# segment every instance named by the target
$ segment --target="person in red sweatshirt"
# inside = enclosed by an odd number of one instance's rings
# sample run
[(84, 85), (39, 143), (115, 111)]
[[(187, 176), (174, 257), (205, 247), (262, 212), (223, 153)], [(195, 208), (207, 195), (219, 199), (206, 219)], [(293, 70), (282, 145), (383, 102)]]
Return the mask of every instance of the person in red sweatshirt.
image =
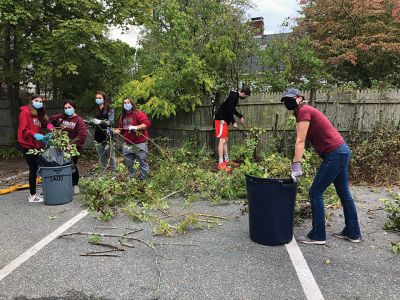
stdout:
[(147, 147), (148, 133), (147, 129), (152, 125), (145, 113), (137, 109), (135, 104), (130, 98), (125, 98), (123, 102), (123, 109), (120, 121), (118, 127), (114, 132), (122, 135), (125, 141), (123, 149), (124, 162), (128, 169), (131, 177), (135, 177), (136, 170), (133, 163), (137, 160), (141, 169), (140, 177), (143, 181), (146, 179), (149, 173), (149, 166), (147, 162), (148, 146)]
[[(64, 110), (64, 114), (58, 114), (50, 117), (50, 121), (57, 126), (68, 132), (68, 137), (76, 144), (78, 152), (82, 153), (84, 144), (87, 136), (87, 128), (83, 118), (78, 115), (75, 110), (76, 108), (74, 101), (70, 100), (65, 100), (63, 106)], [(75, 169), (72, 175), (72, 179), (73, 187), (74, 194), (80, 194), (78, 183), (79, 183), (79, 171), (77, 165), (78, 160), (79, 156), (73, 156), (71, 159), (74, 164)]]
[(45, 114), (45, 110), (43, 102), (43, 98), (39, 95), (33, 95), (30, 99), (29, 104), (20, 108), (18, 131), (18, 147), (26, 160), (29, 168), (29, 184), (30, 194), (28, 197), (28, 202), (34, 203), (43, 202), (43, 198), (36, 193), (36, 182), (38, 166), (37, 155), (31, 154), (27, 154), (29, 150), (34, 149), (38, 150), (42, 148), (42, 143), (45, 142), (45, 137), (42, 130), (45, 128), (50, 131), (55, 127), (49, 122), (47, 117)]

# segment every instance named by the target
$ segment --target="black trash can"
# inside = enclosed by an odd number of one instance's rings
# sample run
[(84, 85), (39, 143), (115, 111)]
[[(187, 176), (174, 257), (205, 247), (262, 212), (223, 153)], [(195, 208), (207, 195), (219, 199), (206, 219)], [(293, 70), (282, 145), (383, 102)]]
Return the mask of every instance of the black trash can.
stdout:
[(249, 209), (249, 219), (250, 239), (255, 242), (264, 245), (274, 246), (288, 243), (292, 240), (293, 234), (294, 215), (297, 184), (291, 179), (276, 179), (262, 178), (246, 175), (246, 184)]

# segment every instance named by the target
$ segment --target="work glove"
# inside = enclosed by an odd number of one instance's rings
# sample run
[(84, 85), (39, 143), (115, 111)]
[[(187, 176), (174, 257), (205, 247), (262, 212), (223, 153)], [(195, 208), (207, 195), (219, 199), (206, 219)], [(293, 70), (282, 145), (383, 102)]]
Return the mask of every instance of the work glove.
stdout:
[(50, 140), (51, 139), (53, 134), (51, 133), (47, 133), (44, 138), (47, 140)]
[(301, 162), (299, 161), (297, 162), (292, 162), (291, 165), (291, 176), (294, 182), (297, 182), (299, 180), (303, 173), (302, 174)]
[(37, 133), (35, 135), (34, 133), (34, 138), (37, 140), (41, 142), (45, 141), (45, 136), (41, 134)]
[(131, 125), (128, 127), (129, 132), (130, 131), (136, 131), (137, 130), (137, 126)]
[(108, 135), (112, 135), (113, 131), (112, 127), (108, 127), (106, 128), (106, 132)]
[(92, 118), (91, 121), (94, 125), (99, 125), (103, 122), (102, 121), (96, 118)]

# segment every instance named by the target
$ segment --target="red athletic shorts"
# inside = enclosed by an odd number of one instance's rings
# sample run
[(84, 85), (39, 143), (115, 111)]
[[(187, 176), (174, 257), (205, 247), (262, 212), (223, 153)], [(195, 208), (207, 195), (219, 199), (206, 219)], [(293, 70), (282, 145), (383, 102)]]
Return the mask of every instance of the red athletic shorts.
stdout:
[[(215, 137), (220, 138), (227, 138), (228, 136), (228, 126), (226, 121), (220, 120), (214, 120), (215, 128)], [(224, 124), (221, 124), (222, 123)]]

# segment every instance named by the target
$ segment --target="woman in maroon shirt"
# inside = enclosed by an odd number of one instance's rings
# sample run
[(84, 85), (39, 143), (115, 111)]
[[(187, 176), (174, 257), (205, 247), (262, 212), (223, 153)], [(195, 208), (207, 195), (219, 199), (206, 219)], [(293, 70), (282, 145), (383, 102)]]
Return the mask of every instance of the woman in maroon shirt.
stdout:
[[(66, 100), (63, 105), (64, 113), (56, 115), (50, 117), (51, 122), (57, 126), (55, 127), (60, 127), (64, 130), (68, 132), (68, 137), (76, 144), (78, 152), (82, 154), (83, 146), (87, 136), (87, 129), (86, 125), (84, 121), (75, 111), (76, 107), (75, 103), (71, 100)], [(74, 156), (71, 158), (74, 165), (75, 169), (72, 175), (72, 179), (73, 187), (74, 194), (79, 194), (79, 171), (77, 167), (78, 156)]]
[(122, 151), (124, 158), (124, 162), (128, 169), (131, 177), (135, 177), (136, 170), (133, 163), (137, 160), (141, 169), (140, 177), (143, 181), (146, 179), (149, 173), (149, 166), (147, 162), (147, 157), (148, 149), (147, 145), (148, 137), (148, 133), (147, 129), (150, 127), (151, 123), (145, 113), (137, 109), (135, 104), (130, 98), (125, 98), (123, 102), (123, 108), (121, 118), (118, 127), (121, 129), (116, 129), (114, 132), (123, 136), (125, 142)]
[(356, 243), (361, 241), (361, 237), (356, 208), (349, 189), (349, 181), (348, 168), (351, 156), (351, 151), (336, 128), (330, 122), (325, 115), (315, 108), (305, 103), (305, 99), (299, 90), (292, 88), (285, 91), (281, 100), (285, 105), (288, 110), (294, 110), (296, 118), (296, 137), (295, 152), (291, 168), (291, 175), (294, 181), (298, 180), (302, 174), (301, 163), (302, 157), (304, 153), (306, 138), (310, 141), (316, 151), (323, 159), (311, 186), (309, 192), (312, 214), (312, 229), (308, 234), (297, 239), (300, 242), (308, 244), (325, 244), (326, 240), (325, 219), (323, 193), (333, 182), (337, 193), (340, 198), (343, 208), (345, 220), (345, 228), (339, 233), (332, 234), (336, 237), (349, 240)]

